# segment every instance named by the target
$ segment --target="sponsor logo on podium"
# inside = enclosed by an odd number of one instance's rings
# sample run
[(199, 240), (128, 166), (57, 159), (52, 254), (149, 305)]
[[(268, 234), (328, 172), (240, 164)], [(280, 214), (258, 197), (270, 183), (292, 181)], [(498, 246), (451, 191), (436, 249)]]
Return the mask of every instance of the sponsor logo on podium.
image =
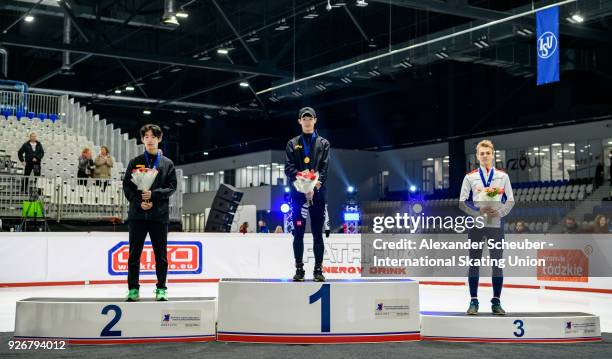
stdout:
[(169, 311), (165, 310), (167, 311), (162, 311), (162, 318), (160, 324), (160, 328), (169, 330), (176, 329), (190, 329), (199, 328), (201, 325), (201, 312), (197, 310), (177, 310)]
[(538, 267), (537, 272), (537, 279), (544, 281), (584, 282), (588, 282), (589, 270), (589, 260), (582, 250), (574, 249), (546, 249), (537, 251), (538, 259), (544, 259), (547, 265)]
[(586, 319), (582, 320), (565, 321), (565, 336), (589, 336), (598, 335), (598, 327), (595, 319)]
[[(168, 274), (202, 274), (202, 246), (201, 242), (193, 241), (169, 241), (167, 245), (168, 261)], [(115, 276), (128, 274), (129, 245), (129, 241), (123, 241), (112, 247), (108, 252), (108, 274)], [(140, 262), (140, 275), (155, 275), (155, 258), (153, 248), (151, 242), (147, 241), (144, 246)]]
[(375, 305), (375, 319), (405, 319), (410, 317), (410, 300), (407, 298), (395, 298), (391, 299), (377, 299)]

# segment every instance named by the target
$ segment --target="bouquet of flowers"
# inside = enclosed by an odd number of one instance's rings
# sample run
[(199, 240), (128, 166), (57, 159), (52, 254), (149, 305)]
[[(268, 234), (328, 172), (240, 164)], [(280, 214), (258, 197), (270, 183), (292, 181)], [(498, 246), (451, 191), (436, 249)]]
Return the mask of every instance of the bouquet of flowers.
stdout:
[[(501, 187), (486, 187), (482, 190), (477, 190), (475, 198), (475, 203), (478, 207), (486, 209), (490, 209), (499, 210), (502, 206), (501, 200), (505, 190)], [(485, 212), (484, 216), (487, 220), (487, 223), (491, 223), (492, 219), (488, 217)]]
[[(319, 177), (319, 173), (312, 170), (306, 170), (298, 173), (297, 172), (296, 179), (293, 184), (295, 188), (298, 192), (306, 194), (307, 193), (313, 191), (315, 187)], [(311, 205), (312, 201), (308, 199), (308, 204)]]
[(144, 168), (132, 169), (132, 176), (131, 180), (137, 187), (138, 191), (149, 191), (158, 173), (157, 169)]

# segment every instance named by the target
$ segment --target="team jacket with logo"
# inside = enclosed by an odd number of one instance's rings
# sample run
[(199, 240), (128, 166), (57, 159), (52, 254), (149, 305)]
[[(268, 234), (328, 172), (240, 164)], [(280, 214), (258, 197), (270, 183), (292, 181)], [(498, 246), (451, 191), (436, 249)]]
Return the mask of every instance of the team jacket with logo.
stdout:
[[(467, 174), (464, 178), (460, 194), (459, 203), (461, 209), (466, 213), (474, 217), (482, 215), (479, 213), (480, 207), (478, 207), (484, 203), (476, 201), (478, 196), (485, 188), (478, 169), (476, 169)], [(504, 188), (504, 193), (501, 199), (503, 205), (497, 209), (500, 216), (486, 221), (485, 227), (494, 228), (499, 228), (501, 225), (501, 218), (507, 215), (514, 205), (514, 198), (509, 176), (502, 170), (494, 168), (493, 178), (489, 187)], [(481, 166), (480, 166), (486, 182), (491, 173)]]
[(318, 135), (317, 135), (310, 150), (310, 161), (308, 164), (304, 163), (304, 145), (301, 136), (297, 136), (288, 141), (286, 148), (285, 174), (289, 181), (294, 182), (298, 172), (311, 169), (319, 173), (319, 181), (324, 187), (326, 183), (330, 156), (330, 144), (328, 140)]

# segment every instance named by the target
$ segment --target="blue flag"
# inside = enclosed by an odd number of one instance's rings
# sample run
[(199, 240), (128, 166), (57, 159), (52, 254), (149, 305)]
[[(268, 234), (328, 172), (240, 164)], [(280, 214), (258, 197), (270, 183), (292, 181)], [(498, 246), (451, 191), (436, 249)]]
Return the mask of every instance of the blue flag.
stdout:
[(557, 6), (536, 12), (537, 44), (537, 65), (538, 69), (537, 80), (537, 85), (541, 85), (559, 81), (559, 39), (558, 35), (559, 19), (559, 8)]

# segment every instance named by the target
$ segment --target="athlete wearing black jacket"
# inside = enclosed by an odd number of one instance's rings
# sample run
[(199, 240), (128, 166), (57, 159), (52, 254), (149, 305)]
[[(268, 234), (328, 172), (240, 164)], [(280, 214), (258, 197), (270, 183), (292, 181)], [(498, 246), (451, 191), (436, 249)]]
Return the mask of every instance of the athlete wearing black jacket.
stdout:
[[(314, 170), (320, 174), (317, 185), (313, 192), (305, 194), (299, 192), (291, 185), (291, 193), (294, 234), (293, 246), (296, 268), (295, 281), (304, 281), (303, 256), (304, 246), (303, 241), (306, 219), (310, 213), (312, 236), (313, 234), (315, 260), (314, 277), (315, 281), (325, 281), (322, 271), (322, 264), (324, 252), (323, 227), (325, 219), (326, 201), (326, 181), (328, 177), (328, 172), (330, 153), (330, 144), (328, 140), (318, 135), (314, 128), (317, 120), (315, 110), (309, 107), (300, 109), (298, 121), (302, 128), (302, 134), (291, 139), (286, 147), (285, 173), (292, 185), (298, 172)], [(312, 205), (307, 205), (310, 198)]]
[[(139, 285), (140, 259), (147, 234), (149, 234), (155, 257), (155, 267), (157, 278), (156, 301), (167, 301), (166, 280), (168, 268), (167, 255), (167, 242), (169, 215), (169, 198), (175, 192), (177, 185), (176, 173), (173, 162), (169, 159), (163, 156), (158, 146), (163, 134), (159, 126), (150, 124), (142, 127), (140, 131), (142, 139), (146, 149), (144, 153), (131, 160), (127, 168), (123, 181), (123, 190), (130, 203), (128, 216), (129, 238), (128, 281), (129, 292), (126, 301), (139, 301)], [(145, 168), (157, 168), (158, 173), (149, 191), (139, 191), (132, 181), (132, 169)]]

